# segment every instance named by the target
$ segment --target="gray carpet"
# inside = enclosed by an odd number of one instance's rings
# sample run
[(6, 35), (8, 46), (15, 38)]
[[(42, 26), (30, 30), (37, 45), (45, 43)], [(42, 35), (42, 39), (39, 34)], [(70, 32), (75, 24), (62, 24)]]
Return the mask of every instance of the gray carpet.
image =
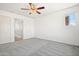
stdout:
[(42, 39), (34, 38), (30, 39), (29, 39), (18, 41), (13, 43), (1, 44), (0, 47), (0, 56), (79, 56), (79, 47), (66, 44), (56, 42)]

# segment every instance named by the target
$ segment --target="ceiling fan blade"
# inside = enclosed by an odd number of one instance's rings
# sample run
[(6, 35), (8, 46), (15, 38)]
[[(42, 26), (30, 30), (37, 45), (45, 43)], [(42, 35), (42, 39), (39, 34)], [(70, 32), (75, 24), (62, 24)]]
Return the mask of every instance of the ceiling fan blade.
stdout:
[(35, 11), (39, 14), (42, 14), (38, 11)]
[(22, 8), (20, 9), (23, 10), (28, 10), (30, 9)]
[(32, 3), (29, 3), (29, 4), (32, 9)]
[(33, 3), (29, 3), (30, 7), (32, 4)]
[(38, 10), (43, 9), (45, 9), (45, 7), (41, 7), (37, 8)]
[(30, 11), (29, 14), (32, 14)]

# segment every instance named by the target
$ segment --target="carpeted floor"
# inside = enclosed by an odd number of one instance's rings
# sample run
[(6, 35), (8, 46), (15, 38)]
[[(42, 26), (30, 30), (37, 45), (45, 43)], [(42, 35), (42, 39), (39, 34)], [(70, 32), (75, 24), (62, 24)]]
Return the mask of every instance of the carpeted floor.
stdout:
[(0, 47), (0, 56), (79, 56), (79, 47), (66, 44), (56, 42), (42, 39), (34, 38), (30, 38), (32, 39), (28, 39), (19, 41), (13, 43), (1, 44)]

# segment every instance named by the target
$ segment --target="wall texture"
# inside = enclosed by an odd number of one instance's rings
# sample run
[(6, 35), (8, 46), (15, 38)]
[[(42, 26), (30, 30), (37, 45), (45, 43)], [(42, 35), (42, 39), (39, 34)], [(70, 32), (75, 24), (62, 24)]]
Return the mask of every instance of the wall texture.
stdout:
[[(79, 7), (72, 7), (74, 8), (65, 9), (58, 11), (55, 12), (49, 15), (39, 19), (35, 20), (35, 28), (36, 26), (35, 31), (36, 31), (35, 34), (37, 38), (45, 39), (59, 42), (70, 44), (75, 45), (79, 45), (79, 32), (78, 34), (79, 30), (79, 10), (78, 12), (79, 8)], [(75, 11), (76, 13), (76, 26), (65, 26), (64, 24), (64, 20), (65, 18), (64, 17), (72, 11)]]

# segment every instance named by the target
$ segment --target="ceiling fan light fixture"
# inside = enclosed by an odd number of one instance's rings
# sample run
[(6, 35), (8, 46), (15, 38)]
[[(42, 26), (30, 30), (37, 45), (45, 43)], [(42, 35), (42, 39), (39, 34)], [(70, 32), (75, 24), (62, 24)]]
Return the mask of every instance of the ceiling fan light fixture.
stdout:
[(29, 9), (25, 8), (21, 8), (21, 10), (30, 10), (30, 13), (28, 14), (38, 13), (36, 14), (40, 14), (42, 13), (37, 10), (45, 9), (44, 5), (43, 7), (39, 7), (37, 8), (35, 4), (31, 3), (29, 3), (29, 7), (30, 5)]

